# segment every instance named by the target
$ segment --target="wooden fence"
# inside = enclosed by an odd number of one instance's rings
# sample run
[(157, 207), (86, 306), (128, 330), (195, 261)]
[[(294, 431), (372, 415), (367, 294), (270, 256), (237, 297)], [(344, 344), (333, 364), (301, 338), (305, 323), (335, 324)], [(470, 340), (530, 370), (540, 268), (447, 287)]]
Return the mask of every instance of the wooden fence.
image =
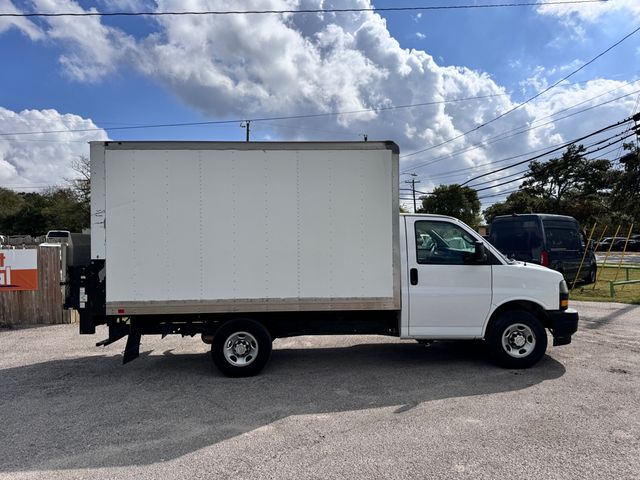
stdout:
[(63, 310), (63, 291), (60, 285), (61, 277), (60, 247), (38, 247), (38, 290), (32, 291), (8, 291), (0, 292), (0, 324), (8, 325), (51, 324), (70, 323), (70, 318), (69, 312)]

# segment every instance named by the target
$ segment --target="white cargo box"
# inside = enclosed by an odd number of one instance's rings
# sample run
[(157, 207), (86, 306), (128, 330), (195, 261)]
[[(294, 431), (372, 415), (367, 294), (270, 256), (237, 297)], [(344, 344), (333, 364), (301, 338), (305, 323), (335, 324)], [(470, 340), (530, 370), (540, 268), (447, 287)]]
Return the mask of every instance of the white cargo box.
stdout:
[(267, 143), (263, 142), (91, 142), (92, 230), (92, 259), (106, 259), (106, 314), (126, 314), (349, 310), (387, 310), (400, 308), (398, 149), (392, 142)]

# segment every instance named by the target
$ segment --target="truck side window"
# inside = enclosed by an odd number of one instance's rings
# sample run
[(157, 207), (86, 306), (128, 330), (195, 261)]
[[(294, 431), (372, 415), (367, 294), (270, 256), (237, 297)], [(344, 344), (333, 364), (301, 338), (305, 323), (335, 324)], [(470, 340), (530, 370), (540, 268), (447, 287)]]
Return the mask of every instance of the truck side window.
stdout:
[(475, 250), (475, 243), (476, 239), (470, 235), (464, 230), (456, 225), (447, 222), (429, 221), (416, 221), (415, 226), (417, 261), (418, 264), (463, 265), (468, 263)]

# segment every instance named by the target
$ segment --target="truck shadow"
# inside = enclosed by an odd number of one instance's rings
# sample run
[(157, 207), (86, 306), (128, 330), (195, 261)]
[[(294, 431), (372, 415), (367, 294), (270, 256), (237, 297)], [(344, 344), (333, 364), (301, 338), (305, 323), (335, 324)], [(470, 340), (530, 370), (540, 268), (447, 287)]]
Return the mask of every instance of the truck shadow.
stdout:
[(427, 348), (412, 342), (386, 344), (374, 343), (341, 348), (289, 349), (274, 350), (271, 363), (261, 376), (244, 379), (228, 379), (218, 374), (205, 354), (171, 354), (147, 356), (123, 367), (120, 356), (95, 356), (58, 360), (0, 371), (0, 472), (105, 467), (149, 464), (172, 459), (267, 425), (289, 416), (388, 408), (390, 415), (402, 415), (421, 403), (442, 399), (514, 391), (563, 376), (565, 368), (547, 355), (535, 368), (522, 371), (505, 370), (487, 363), (481, 346), (470, 342), (447, 342)]

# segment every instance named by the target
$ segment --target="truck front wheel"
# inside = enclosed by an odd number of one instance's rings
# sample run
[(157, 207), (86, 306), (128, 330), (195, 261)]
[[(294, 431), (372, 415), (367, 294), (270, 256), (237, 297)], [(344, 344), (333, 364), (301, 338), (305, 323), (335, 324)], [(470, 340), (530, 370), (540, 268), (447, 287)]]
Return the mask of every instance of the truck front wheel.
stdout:
[(485, 338), (488, 344), (490, 354), (496, 363), (504, 367), (518, 369), (531, 367), (541, 359), (547, 349), (547, 335), (544, 327), (534, 315), (524, 310), (510, 310), (502, 313), (492, 324)]
[(212, 346), (212, 359), (217, 368), (225, 375), (231, 377), (246, 377), (255, 375), (261, 371), (269, 360), (272, 348), (272, 339), (267, 329), (260, 323), (250, 319), (236, 319), (223, 324), (214, 335)]

